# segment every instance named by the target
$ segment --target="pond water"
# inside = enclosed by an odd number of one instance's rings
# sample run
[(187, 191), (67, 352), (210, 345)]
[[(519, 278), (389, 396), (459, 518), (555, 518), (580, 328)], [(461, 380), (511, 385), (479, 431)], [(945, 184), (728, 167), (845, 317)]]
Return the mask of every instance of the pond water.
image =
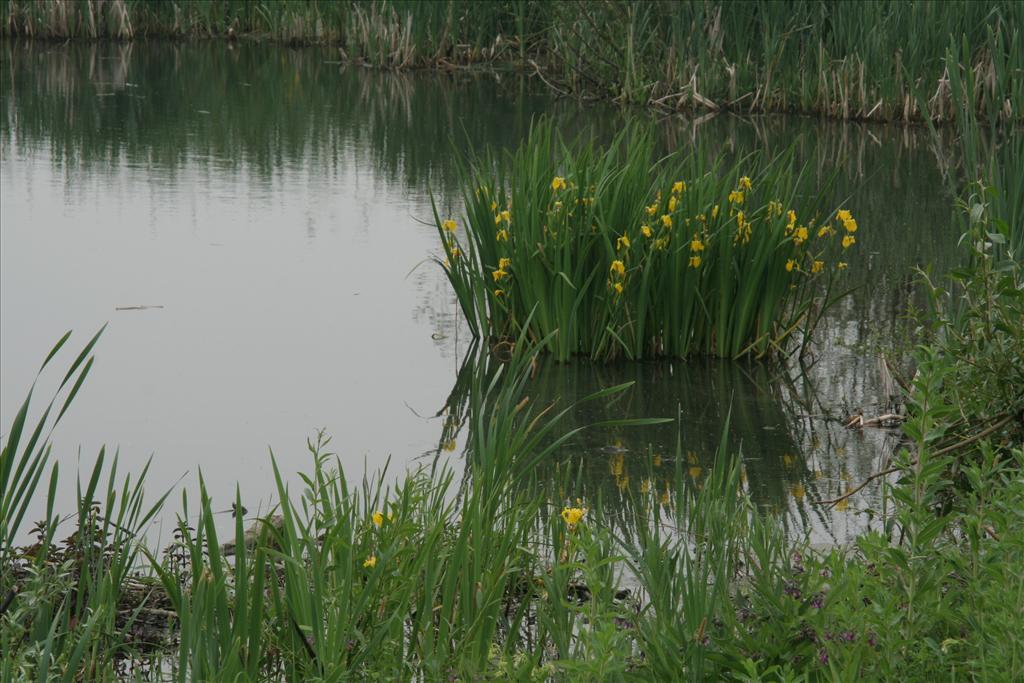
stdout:
[[(514, 74), (444, 73), (399, 74), (343, 67), (332, 50), (214, 43), (69, 46), (4, 43), (0, 97), (0, 425), (9, 426), (48, 348), (69, 328), (81, 343), (108, 321), (92, 374), (54, 438), (63, 473), (90, 462), (102, 444), (119, 449), (121, 469), (136, 472), (151, 455), (150, 493), (194, 483), (200, 469), (215, 500), (227, 505), (238, 483), (246, 501), (268, 500), (273, 490), (269, 448), (287, 474), (309, 467), (306, 438), (325, 427), (351, 476), (389, 466), (400, 471), (438, 455), (457, 459), (466, 435), (451, 436), (442, 417), (469, 345), (441, 270), (424, 260), (437, 252), (429, 198), (456, 212), (459, 204), (455, 160), (467, 146), (514, 146), (538, 114), (549, 114), (566, 130), (616, 131), (629, 118), (651, 115), (554, 99), (540, 84)], [(927, 137), (911, 130), (773, 117), (742, 119), (725, 115), (697, 120), (673, 117), (657, 123), (666, 149), (702, 144), (718, 155), (794, 147), (808, 168), (808, 192), (827, 186), (853, 210), (861, 227), (849, 271), (856, 292), (831, 312), (805, 369), (703, 361), (606, 366), (543, 364), (533, 400), (570, 399), (617, 382), (637, 382), (618, 400), (580, 408), (570, 417), (573, 425), (611, 416), (680, 416), (679, 425), (585, 433), (562, 453), (582, 463), (587, 493), (610, 499), (660, 482), (640, 466), (646, 452), (673, 454), (678, 439), (695, 483), (705, 475), (727, 416), (754, 500), (818, 543), (840, 542), (866, 523), (852, 512), (875, 503), (869, 488), (844, 511), (823, 512), (809, 501), (834, 496), (883, 465), (894, 439), (881, 430), (847, 431), (840, 419), (859, 408), (870, 416), (882, 410), (890, 392), (875, 352), (905, 334), (915, 265), (949, 263), (956, 243), (940, 168)]]

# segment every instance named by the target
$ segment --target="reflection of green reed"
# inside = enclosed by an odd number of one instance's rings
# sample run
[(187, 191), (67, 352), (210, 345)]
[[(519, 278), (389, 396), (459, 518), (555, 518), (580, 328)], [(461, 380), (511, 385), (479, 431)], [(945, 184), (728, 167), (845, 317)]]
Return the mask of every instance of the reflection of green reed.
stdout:
[[(824, 496), (803, 452), (816, 437), (803, 433), (807, 428), (797, 413), (802, 410), (781, 387), (772, 367), (725, 362), (596, 364), (582, 361), (565, 364), (546, 358), (538, 362), (522, 391), (536, 411), (550, 406), (553, 414), (568, 409), (560, 419), (560, 434), (574, 432), (573, 437), (535, 467), (538, 481), (559, 483), (561, 499), (602, 500), (602, 507), (611, 517), (622, 516), (641, 500), (655, 500), (666, 506), (676, 500), (680, 486), (697, 491), (714, 467), (717, 452), (740, 452), (743, 482), (753, 502), (763, 509), (784, 512), (794, 500), (801, 518), (819, 514), (806, 507), (807, 501)], [(446, 415), (438, 451), (451, 449), (462, 430), (473, 431), (468, 419), (471, 387), (490, 381), (501, 362), (492, 353), (469, 352), (441, 414)], [(578, 399), (605, 388), (632, 383), (632, 388), (599, 401), (577, 403)], [(594, 428), (601, 422), (666, 417), (665, 423)], [(723, 437), (729, 448), (722, 450)]]
[[(463, 64), (492, 61), (543, 69), (556, 88), (582, 95), (676, 109), (805, 112), (846, 119), (908, 120), (920, 118), (920, 111), (944, 121), (956, 111), (945, 74), (962, 68), (986, 74), (968, 99), (978, 110), (1020, 120), (1024, 99), (1019, 82), (1021, 9), (1013, 0), (925, 2), (878, 1), (869, 3), (784, 2), (624, 2), (597, 0), (552, 3), (540, 1), (416, 0), (341, 2), (247, 0), (74, 2), (67, 0), (1, 0), (0, 13), (5, 19), (4, 34), (47, 38), (126, 39), (145, 36), (210, 36), (242, 31), (287, 42), (329, 42), (339, 44), (346, 59), (391, 67)], [(919, 109), (911, 95), (915, 84), (925, 84), (931, 96)], [(972, 47), (947, 55), (946, 40)]]

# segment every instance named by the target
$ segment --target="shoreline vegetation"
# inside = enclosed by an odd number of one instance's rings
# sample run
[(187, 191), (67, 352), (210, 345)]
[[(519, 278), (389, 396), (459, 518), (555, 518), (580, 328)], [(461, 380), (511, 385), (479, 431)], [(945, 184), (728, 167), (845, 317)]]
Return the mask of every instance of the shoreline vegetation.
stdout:
[(782, 2), (618, 2), (613, 0), (575, 1), (370, 0), (361, 2), (210, 0), (206, 2), (117, 0), (78, 2), (71, 0), (0, 0), (4, 37), (67, 41), (166, 39), (269, 40), (293, 45), (322, 44), (338, 46), (340, 61), (392, 69), (429, 68), (449, 69), (485, 65), (513, 68), (535, 75), (553, 90), (567, 96), (645, 106), (661, 111), (763, 113), (792, 113), (847, 120), (950, 123), (966, 108), (983, 123), (1024, 121), (1024, 9), (1019, 2), (989, 1), (833, 3), (817, 0)]

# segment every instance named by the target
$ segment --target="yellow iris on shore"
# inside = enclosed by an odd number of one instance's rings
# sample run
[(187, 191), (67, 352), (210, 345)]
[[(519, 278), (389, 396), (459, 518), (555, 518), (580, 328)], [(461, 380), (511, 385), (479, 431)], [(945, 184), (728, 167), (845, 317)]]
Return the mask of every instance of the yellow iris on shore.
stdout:
[(384, 521), (384, 514), (380, 511), (375, 511), (372, 515), (372, 521), (375, 526), (381, 527)]
[(499, 281), (508, 275), (508, 274), (504, 269), (500, 268), (499, 269), (492, 271), (492, 276), (495, 282)]
[(693, 252), (699, 252), (705, 250), (705, 244), (701, 241), (697, 235), (695, 235), (690, 244), (690, 250)]
[(496, 241), (503, 241), (507, 242), (509, 238), (508, 230), (503, 228), (497, 232), (495, 237)]
[(619, 275), (620, 276), (624, 276), (625, 272), (625, 267), (623, 261), (619, 260), (614, 260), (610, 267), (610, 271)]
[(455, 220), (451, 219), (447, 219), (442, 222), (442, 230), (453, 233), (457, 230), (457, 224)]
[(856, 238), (852, 235), (846, 235), (842, 241), (842, 245), (845, 250), (856, 243)]
[(675, 182), (672, 187), (672, 194), (682, 194), (686, 189), (686, 185), (684, 181), (680, 180)]
[(737, 190), (735, 190), (730, 192), (727, 198), (728, 202), (732, 204), (741, 205), (744, 203), (744, 192)]
[(643, 236), (647, 238), (651, 237), (653, 233), (650, 227), (646, 224), (641, 226), (640, 231)]
[(678, 203), (676, 196), (672, 196), (669, 201), (668, 208), (669, 212), (673, 212), (676, 210)]
[(794, 244), (799, 245), (806, 241), (809, 235), (808, 229), (802, 226), (797, 228), (794, 232), (793, 238)]
[(562, 190), (566, 189), (566, 183), (564, 178), (556, 176), (552, 179), (551, 187), (553, 191)]
[(499, 269), (504, 269), (511, 265), (511, 259), (506, 257), (499, 258), (499, 263), (498, 265)]
[(661, 222), (665, 228), (672, 228), (672, 217), (666, 214), (661, 216)]
[(564, 522), (570, 527), (574, 527), (582, 521), (586, 514), (588, 508), (572, 507), (567, 507), (562, 510), (561, 516)]
[(377, 559), (375, 555), (370, 555), (364, 560), (363, 565), (364, 568), (374, 568), (377, 563)]
[(631, 245), (629, 238), (625, 235), (623, 235), (617, 239), (616, 245), (616, 249), (619, 250), (626, 248), (628, 249)]
[(692, 268), (699, 268), (702, 262), (702, 257), (698, 255), (694, 255), (689, 258), (689, 266)]
[(752, 189), (752, 184), (750, 178), (746, 176), (742, 176), (739, 180), (739, 187), (744, 190), (748, 191)]
[(797, 261), (793, 259), (788, 259), (785, 267), (787, 272), (792, 272), (797, 266)]

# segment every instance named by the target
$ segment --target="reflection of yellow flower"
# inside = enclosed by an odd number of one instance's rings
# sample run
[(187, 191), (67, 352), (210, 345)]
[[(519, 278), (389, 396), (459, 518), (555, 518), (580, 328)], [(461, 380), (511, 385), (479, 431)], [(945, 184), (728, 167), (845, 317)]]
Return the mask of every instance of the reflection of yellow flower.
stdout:
[(556, 176), (552, 179), (551, 187), (553, 191), (562, 190), (566, 189), (566, 183), (564, 178)]
[(621, 454), (617, 454), (610, 459), (610, 471), (613, 476), (618, 477), (622, 475), (624, 471), (624, 456)]
[(641, 226), (640, 231), (643, 236), (649, 238), (653, 235), (651, 228), (646, 224)]
[(651, 484), (649, 479), (643, 479), (640, 484), (640, 492), (643, 494), (647, 494), (650, 490)]
[(373, 555), (369, 555), (363, 563), (363, 568), (374, 568), (377, 562), (377, 558)]
[(372, 515), (372, 521), (374, 525), (378, 527), (382, 526), (384, 519), (384, 515), (379, 511), (375, 511)]
[(454, 259), (458, 257), (461, 253), (460, 249), (457, 247), (452, 247), (449, 252), (452, 259)]
[(680, 180), (675, 182), (672, 187), (672, 194), (680, 194), (685, 192), (686, 186), (684, 181)]
[(448, 232), (455, 232), (457, 228), (456, 220), (451, 219), (447, 219), (442, 222), (442, 229)]
[(849, 504), (847, 497), (835, 503), (835, 510), (842, 512), (847, 510)]
[(843, 239), (842, 244), (843, 248), (846, 249), (856, 243), (856, 238), (852, 235), (847, 234)]
[(443, 449), (448, 452), (454, 451), (456, 447), (456, 439), (450, 439), (445, 441), (443, 445)]
[(587, 511), (587, 508), (571, 507), (573, 508), (567, 507), (562, 510), (561, 515), (564, 522), (571, 528), (576, 526), (584, 517)]
[(623, 248), (629, 248), (631, 245), (630, 241), (627, 235), (623, 235), (617, 239), (616, 245), (616, 249), (620, 250)]
[(623, 261), (619, 260), (614, 260), (611, 265), (610, 271), (619, 275), (619, 276), (623, 276), (625, 273), (625, 267)]
[(792, 486), (790, 490), (792, 495), (794, 499), (798, 500), (802, 500), (805, 495), (805, 489), (803, 485), (799, 483), (797, 483)]
[(852, 215), (850, 211), (844, 209), (837, 211), (837, 219), (842, 222), (844, 222), (852, 219)]

